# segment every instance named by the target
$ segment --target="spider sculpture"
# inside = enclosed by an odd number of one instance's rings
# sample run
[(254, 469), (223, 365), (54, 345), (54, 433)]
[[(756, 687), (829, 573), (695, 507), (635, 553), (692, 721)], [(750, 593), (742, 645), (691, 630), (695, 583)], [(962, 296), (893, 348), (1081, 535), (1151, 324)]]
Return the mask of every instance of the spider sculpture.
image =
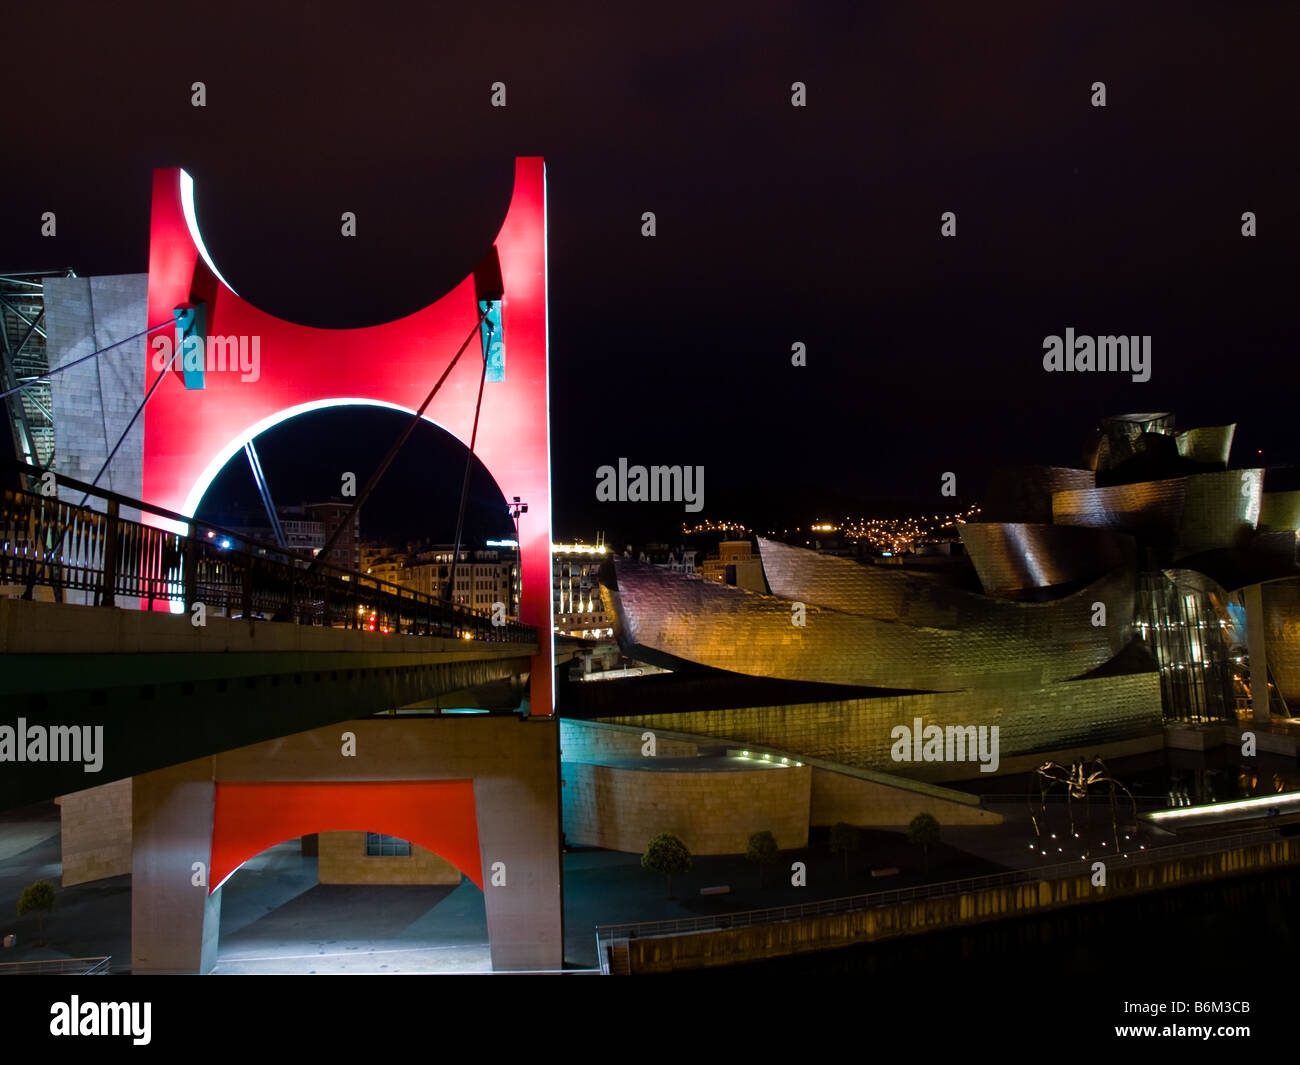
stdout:
[[(1080, 838), (1076, 828), (1073, 804), (1076, 799), (1083, 801), (1086, 822), (1090, 824), (1091, 806), (1089, 800), (1089, 789), (1094, 785), (1108, 786), (1112, 831), (1116, 854), (1121, 853), (1116, 805), (1116, 790), (1121, 791), (1130, 804), (1131, 823), (1136, 824), (1136, 804), (1130, 791), (1112, 777), (1101, 759), (1096, 758), (1090, 762), (1079, 760), (1068, 768), (1056, 762), (1045, 762), (1036, 769), (1032, 778), (1030, 794), (1027, 798), (1036, 834), (1040, 842), (1046, 823), (1046, 802), (1048, 794), (1057, 784), (1065, 784), (1067, 791), (1067, 806), (1070, 822), (1070, 839)], [(1035, 815), (1032, 800), (1033, 789), (1036, 785), (1039, 795), (1038, 809)]]

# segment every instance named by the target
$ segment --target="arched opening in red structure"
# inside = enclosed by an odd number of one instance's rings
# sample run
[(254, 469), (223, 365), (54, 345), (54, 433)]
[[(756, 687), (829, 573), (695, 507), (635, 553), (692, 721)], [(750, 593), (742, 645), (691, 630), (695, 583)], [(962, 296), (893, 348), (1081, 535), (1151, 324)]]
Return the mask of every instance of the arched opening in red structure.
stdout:
[(469, 781), (217, 784), (211, 891), (221, 890), (220, 938), (214, 971), (239, 974), (486, 971), (491, 965), (471, 785)]
[[(461, 494), (465, 491), (466, 506), (460, 528), (461, 558), (450, 597), (457, 604), (488, 614), (502, 604), (509, 620), (519, 617), (519, 575), (515, 525), (501, 488), (488, 470), (459, 440), (426, 418), (416, 428), (361, 511), (358, 530), (343, 535), (327, 561), (441, 600), (451, 584), (450, 546), (456, 542)], [(195, 511), (196, 517), (255, 540), (272, 543), (277, 539), (258, 482), (261, 477), (278, 517), (286, 547), (306, 556), (328, 536), (341, 509), (352, 501), (339, 493), (346, 478), (363, 485), (394, 443), (411, 425), (411, 412), (373, 403), (329, 405), (283, 418), (255, 438), (257, 474), (249, 457), (238, 450), (217, 473)], [(468, 458), (471, 474), (466, 491), (464, 478)], [(371, 559), (383, 564), (369, 569)]]

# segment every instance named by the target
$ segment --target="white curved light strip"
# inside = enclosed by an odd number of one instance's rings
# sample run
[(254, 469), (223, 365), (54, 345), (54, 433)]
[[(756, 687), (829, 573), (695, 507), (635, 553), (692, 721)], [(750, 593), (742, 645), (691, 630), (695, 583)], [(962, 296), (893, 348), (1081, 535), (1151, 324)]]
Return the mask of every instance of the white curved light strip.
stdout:
[[(182, 513), (192, 516), (211, 483), (229, 460), (242, 449), (247, 441), (278, 424), (289, 419), (305, 413), (340, 406), (365, 406), (386, 408), (408, 415), (414, 414), (413, 410), (397, 404), (374, 399), (350, 397), (341, 397), (314, 401), (287, 408), (269, 416), (238, 434), (235, 438), (217, 452), (196, 481), (180, 509)], [(448, 432), (440, 423), (426, 415), (422, 419)]]
[(194, 198), (194, 181), (187, 171), (180, 169), (180, 191), (183, 212), (191, 238), (204, 261), (215, 276), (234, 294), (234, 289), (218, 270), (203, 241), (197, 221)]
[(1211, 816), (1228, 812), (1237, 812), (1272, 807), (1292, 806), (1300, 801), (1300, 793), (1277, 793), (1245, 799), (1215, 803), (1186, 808), (1158, 811), (1146, 815), (1151, 821), (1182, 820)]
[[(545, 326), (544, 351), (544, 401), (546, 420), (546, 435), (545, 439), (547, 472), (546, 484), (548, 493), (552, 492), (551, 443), (549, 360), (550, 349), (549, 328), (549, 229), (548, 194), (545, 163), (543, 160), (543, 249), (544, 303), (543, 314)], [(552, 509), (548, 502), (546, 520), (546, 542), (548, 546), (547, 562), (554, 558)], [(552, 664), (556, 662), (554, 621), (554, 613), (552, 609), (550, 629), (550, 660)], [(551, 705), (548, 709), (551, 716), (556, 714), (556, 685), (551, 683)], [(548, 592), (547, 603), (551, 600)]]
[[(192, 516), (210, 485), (228, 461), (243, 448), (245, 443), (271, 427), (298, 415), (332, 407), (352, 405), (382, 407), (410, 415), (413, 411), (400, 405), (378, 400), (358, 398), (337, 398), (310, 402), (286, 409), (269, 416), (238, 435), (217, 453), (197, 479), (179, 512)], [(190, 525), (164, 518), (157, 518), (153, 524), (184, 537), (190, 535)], [(176, 614), (185, 613), (184, 602), (178, 598), (170, 601), (171, 612)], [(445, 427), (426, 415), (422, 419), (446, 431)]]

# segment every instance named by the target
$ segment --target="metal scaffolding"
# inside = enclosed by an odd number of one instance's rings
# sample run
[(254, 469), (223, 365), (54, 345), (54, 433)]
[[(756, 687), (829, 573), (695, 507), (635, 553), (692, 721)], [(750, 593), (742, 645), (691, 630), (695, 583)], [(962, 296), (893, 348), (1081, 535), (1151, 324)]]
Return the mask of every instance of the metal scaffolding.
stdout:
[(16, 456), (19, 460), (44, 469), (52, 469), (55, 462), (53, 412), (50, 382), (44, 378), (49, 369), (44, 324), (44, 282), (47, 277), (76, 277), (72, 268), (0, 274), (0, 391), (8, 391), (23, 385), (30, 385), (7, 398), (7, 418)]

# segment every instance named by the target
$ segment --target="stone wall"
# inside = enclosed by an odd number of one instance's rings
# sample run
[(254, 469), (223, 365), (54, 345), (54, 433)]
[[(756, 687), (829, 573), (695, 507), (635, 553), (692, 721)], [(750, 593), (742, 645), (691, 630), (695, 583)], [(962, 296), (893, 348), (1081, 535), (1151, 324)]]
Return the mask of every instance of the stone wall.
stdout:
[(562, 766), (564, 834), (568, 843), (640, 854), (650, 839), (663, 831), (678, 835), (693, 854), (743, 854), (750, 834), (769, 829), (782, 850), (807, 845), (811, 778), (811, 767), (718, 771), (626, 768), (565, 761)]
[(1003, 822), (1003, 816), (973, 805), (812, 766), (810, 824), (820, 826), (844, 822), (862, 827), (906, 827), (919, 813), (930, 813), (943, 825), (995, 825)]
[[(55, 433), (55, 466), (59, 474), (87, 482), (92, 481), (145, 396), (149, 338), (141, 336), (51, 378)], [(85, 278), (50, 278), (44, 284), (48, 360), (51, 371), (142, 331), (152, 324), (147, 322), (147, 273)], [(99, 484), (103, 487), (138, 499), (142, 493), (143, 417), (136, 422)], [(79, 502), (82, 494), (62, 489), (59, 498)], [(174, 329), (164, 329), (155, 334), (174, 338)]]
[(60, 797), (62, 883), (64, 887), (132, 873), (132, 787), (130, 779), (123, 779)]
[(322, 884), (403, 884), (459, 885), (462, 873), (453, 865), (427, 849), (413, 844), (410, 856), (369, 856), (366, 852), (366, 832), (321, 832), (319, 836), (318, 865), (318, 880)]
[[(645, 729), (609, 723), (561, 719), (560, 727), (561, 760), (568, 762), (604, 762), (609, 760), (641, 756)], [(656, 757), (696, 757), (699, 753), (699, 743), (667, 737), (656, 733), (655, 742)]]
[(985, 689), (836, 701), (619, 717), (619, 724), (681, 731), (778, 748), (792, 753), (923, 780), (953, 780), (975, 776), (979, 769), (971, 763), (896, 762), (891, 759), (892, 727), (921, 718), (925, 725), (999, 725), (999, 745), (1003, 762), (1016, 753), (1063, 750), (1076, 746), (1093, 748), (1145, 732), (1159, 733), (1162, 715), (1158, 672), (1079, 680), (1028, 689)]

